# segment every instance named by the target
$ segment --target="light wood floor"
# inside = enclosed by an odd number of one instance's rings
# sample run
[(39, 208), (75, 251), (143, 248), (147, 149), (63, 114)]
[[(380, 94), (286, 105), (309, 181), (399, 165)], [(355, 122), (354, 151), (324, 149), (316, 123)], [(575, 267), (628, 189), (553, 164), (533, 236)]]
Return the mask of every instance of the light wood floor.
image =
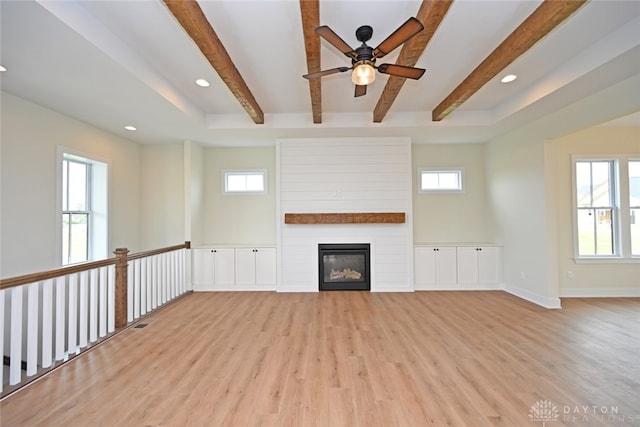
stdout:
[(543, 426), (530, 418), (532, 404), (548, 400), (558, 411), (557, 421), (546, 425), (640, 425), (640, 299), (564, 299), (564, 310), (546, 310), (502, 292), (430, 292), (400, 293), (326, 292), (303, 294), (246, 293), (196, 293), (186, 297), (145, 320), (148, 327), (126, 331), (0, 403), (1, 426), (280, 426), (515, 426)]

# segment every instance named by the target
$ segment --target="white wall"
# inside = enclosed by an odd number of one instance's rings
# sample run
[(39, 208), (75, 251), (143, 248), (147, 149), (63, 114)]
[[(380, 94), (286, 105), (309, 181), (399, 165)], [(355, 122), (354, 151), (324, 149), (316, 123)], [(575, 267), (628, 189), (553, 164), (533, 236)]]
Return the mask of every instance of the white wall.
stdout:
[[(494, 242), (494, 238), (487, 233), (484, 152), (484, 144), (461, 144), (433, 145), (429, 144), (419, 145), (413, 144), (412, 149), (413, 204), (414, 223), (413, 228), (414, 244), (451, 243), (473, 243)], [(452, 193), (419, 193), (418, 170), (427, 167), (455, 167), (464, 169), (464, 191)]]
[[(556, 173), (557, 187), (564, 190), (557, 193), (557, 209), (558, 251), (560, 294), (568, 296), (640, 296), (640, 264), (588, 263), (575, 263), (573, 256), (573, 206), (571, 194), (572, 188), (572, 154), (633, 155), (640, 157), (640, 128), (595, 127), (557, 139), (553, 141), (556, 151)], [(570, 270), (573, 274), (573, 280), (567, 277)]]
[(139, 185), (140, 150), (137, 144), (53, 111), (5, 93), (1, 93), (2, 121), (0, 147), (0, 276), (5, 278), (59, 267), (61, 262), (56, 255), (59, 238), (56, 231), (57, 220), (56, 213), (56, 146), (63, 146), (109, 162), (109, 248), (127, 247), (134, 251), (139, 249), (140, 200)]
[[(216, 148), (210, 147), (205, 149), (204, 197), (205, 229), (204, 243), (208, 245), (253, 245), (274, 246), (276, 242), (275, 215), (275, 147), (245, 148)], [(223, 179), (222, 175), (224, 169), (267, 169), (268, 190), (266, 194), (245, 194), (227, 195), (223, 194)]]
[(145, 145), (141, 147), (141, 211), (140, 236), (141, 245), (147, 250), (179, 244), (185, 242), (185, 195), (184, 149), (182, 144), (173, 144), (169, 145)]
[(514, 132), (489, 144), (486, 146), (487, 164), (488, 197), (491, 207), (491, 215), (495, 219), (493, 232), (497, 239), (503, 246), (503, 275), (506, 289), (510, 292), (547, 307), (560, 307), (560, 302), (557, 296), (549, 292), (548, 281), (547, 234), (545, 191), (544, 143), (534, 135), (523, 132)]
[[(411, 177), (411, 142), (405, 138), (368, 138), (363, 139), (334, 139), (282, 140), (278, 142), (278, 180), (279, 196), (278, 217), (280, 233), (278, 291), (318, 291), (318, 243), (371, 243), (371, 291), (413, 291)], [(321, 224), (311, 225), (283, 224), (285, 213), (350, 213), (355, 212), (406, 212), (405, 224)]]
[(488, 218), (492, 221), (491, 232), (503, 243), (504, 281), (506, 290), (545, 307), (560, 307), (558, 241), (559, 234), (557, 216), (558, 195), (570, 194), (571, 188), (562, 189), (557, 184), (556, 147), (552, 140), (638, 110), (640, 106), (640, 76), (635, 76), (581, 100), (510, 132), (488, 144), (485, 149), (488, 210)]
[(204, 148), (198, 144), (188, 141), (184, 145), (185, 169), (185, 210), (185, 240), (190, 242), (195, 246), (205, 244), (204, 212), (205, 208), (204, 203), (204, 198), (205, 194), (204, 187), (205, 180), (204, 175), (205, 171), (204, 164)]

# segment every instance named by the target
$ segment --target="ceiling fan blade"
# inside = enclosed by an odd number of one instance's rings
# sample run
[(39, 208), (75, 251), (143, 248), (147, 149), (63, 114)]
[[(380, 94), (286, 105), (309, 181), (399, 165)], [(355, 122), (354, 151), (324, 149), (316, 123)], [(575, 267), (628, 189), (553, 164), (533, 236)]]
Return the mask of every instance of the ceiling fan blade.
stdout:
[(327, 25), (317, 27), (314, 31), (320, 36), (326, 40), (339, 50), (344, 54), (349, 57), (357, 59), (357, 53), (342, 39), (331, 29)]
[(411, 17), (373, 50), (373, 58), (380, 58), (389, 53), (415, 35), (424, 29), (424, 27), (420, 21), (414, 17)]
[(385, 64), (378, 65), (378, 71), (382, 73), (400, 77), (415, 79), (415, 80), (420, 79), (426, 70), (421, 68), (412, 67), (400, 65), (392, 64)]
[(303, 75), (304, 78), (308, 79), (312, 79), (319, 78), (324, 76), (342, 72), (345, 72), (351, 69), (351, 67), (339, 67), (335, 68), (329, 69), (314, 73)]
[(358, 97), (366, 95), (367, 89), (367, 85), (357, 85), (356, 84), (355, 89), (354, 97)]

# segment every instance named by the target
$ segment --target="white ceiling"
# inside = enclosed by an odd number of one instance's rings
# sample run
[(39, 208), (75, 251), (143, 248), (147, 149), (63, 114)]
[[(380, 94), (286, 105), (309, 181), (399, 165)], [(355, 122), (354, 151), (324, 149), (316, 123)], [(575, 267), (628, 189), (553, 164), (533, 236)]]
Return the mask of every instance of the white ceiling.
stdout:
[[(301, 77), (307, 71), (299, 1), (287, 0), (215, 0), (198, 2), (266, 116), (262, 126), (253, 122), (161, 0), (115, 1), (0, 1), (1, 33), (0, 63), (8, 69), (0, 75), (2, 90), (142, 143), (163, 143), (190, 140), (209, 145), (271, 145), (277, 137), (409, 136), (417, 143), (446, 142), (481, 142), (640, 73), (640, 1), (592, 0), (490, 82), (441, 122), (431, 122), (431, 111), (539, 5), (539, 1), (512, 1), (456, 0), (416, 65), (428, 70), (420, 81), (408, 80), (382, 123), (372, 123), (372, 113), (388, 77), (380, 73), (364, 97), (354, 99), (349, 73), (327, 76), (322, 79), (322, 124), (313, 124), (308, 82)], [(320, 23), (329, 26), (353, 47), (357, 46), (354, 30), (365, 23), (375, 29), (369, 44), (375, 46), (408, 18), (416, 15), (421, 1), (392, 0), (366, 1), (320, 0)], [(322, 70), (349, 64), (349, 60), (323, 40), (321, 47)], [(501, 84), (498, 79), (509, 72), (519, 76), (512, 84)], [(193, 81), (204, 77), (212, 83), (209, 88), (199, 88)], [(382, 61), (393, 63), (400, 49), (396, 50)], [(136, 133), (122, 130), (127, 123), (138, 127)], [(603, 105), (602, 121), (611, 119)]]

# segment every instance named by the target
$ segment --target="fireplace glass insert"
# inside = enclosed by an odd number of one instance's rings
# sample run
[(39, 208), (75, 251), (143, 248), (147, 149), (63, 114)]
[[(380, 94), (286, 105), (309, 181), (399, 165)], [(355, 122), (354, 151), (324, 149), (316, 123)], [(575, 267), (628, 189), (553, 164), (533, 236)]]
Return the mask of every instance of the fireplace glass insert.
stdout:
[(355, 244), (319, 244), (318, 247), (319, 252), (318, 256), (319, 262), (319, 291), (332, 290), (370, 290), (370, 244), (366, 243), (357, 243)]

